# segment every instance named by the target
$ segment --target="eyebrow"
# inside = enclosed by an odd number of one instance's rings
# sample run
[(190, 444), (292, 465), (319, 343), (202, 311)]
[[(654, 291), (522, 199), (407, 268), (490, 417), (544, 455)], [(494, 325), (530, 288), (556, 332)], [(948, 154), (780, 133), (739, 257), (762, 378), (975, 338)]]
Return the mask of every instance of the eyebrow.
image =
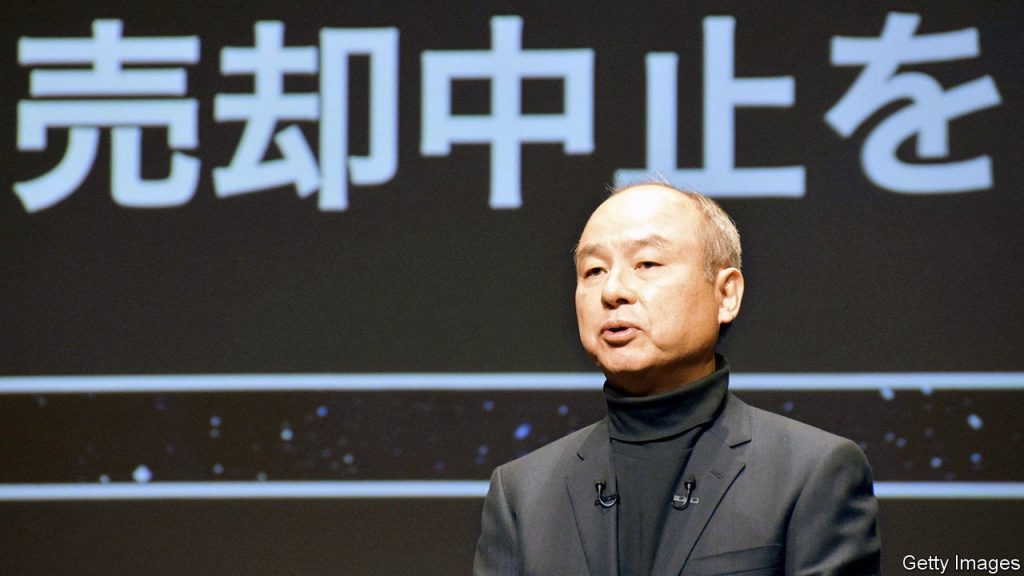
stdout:
[[(670, 245), (670, 241), (666, 238), (656, 233), (652, 233), (642, 237), (628, 240), (621, 243), (626, 247), (631, 250), (652, 246), (661, 248)], [(581, 259), (591, 255), (602, 248), (602, 243), (595, 244), (591, 243), (581, 247), (578, 245), (573, 249), (574, 258), (574, 262), (578, 263)]]

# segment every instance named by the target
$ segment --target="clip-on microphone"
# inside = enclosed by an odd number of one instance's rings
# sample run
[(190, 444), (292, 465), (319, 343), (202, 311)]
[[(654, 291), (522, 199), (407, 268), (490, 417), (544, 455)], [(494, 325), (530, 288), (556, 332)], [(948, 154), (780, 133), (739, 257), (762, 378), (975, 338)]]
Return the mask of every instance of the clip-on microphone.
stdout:
[(617, 503), (618, 497), (615, 493), (604, 497), (604, 491), (606, 487), (606, 482), (600, 481), (595, 484), (597, 495), (595, 502), (595, 505), (599, 505), (603, 508), (611, 508)]
[(691, 474), (684, 479), (684, 486), (686, 490), (685, 496), (674, 495), (672, 499), (672, 507), (677, 510), (683, 510), (689, 505), (692, 493), (696, 485), (695, 477)]

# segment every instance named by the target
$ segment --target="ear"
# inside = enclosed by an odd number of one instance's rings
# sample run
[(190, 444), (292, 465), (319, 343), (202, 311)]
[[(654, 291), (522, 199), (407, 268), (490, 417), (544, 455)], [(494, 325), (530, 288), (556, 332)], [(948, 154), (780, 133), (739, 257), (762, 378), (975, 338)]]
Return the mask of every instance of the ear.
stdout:
[(745, 285), (744, 277), (739, 269), (732, 267), (721, 269), (717, 274), (714, 286), (719, 305), (718, 316), (719, 324), (727, 324), (732, 322), (739, 313)]

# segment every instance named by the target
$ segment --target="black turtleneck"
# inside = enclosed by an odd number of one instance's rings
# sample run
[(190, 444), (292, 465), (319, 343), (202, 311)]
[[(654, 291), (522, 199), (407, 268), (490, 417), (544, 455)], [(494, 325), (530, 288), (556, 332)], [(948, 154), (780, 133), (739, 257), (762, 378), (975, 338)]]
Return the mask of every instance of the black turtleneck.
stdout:
[(721, 356), (716, 356), (716, 370), (711, 374), (682, 388), (658, 395), (639, 397), (625, 396), (606, 383), (604, 393), (608, 409), (615, 486), (619, 496), (618, 523), (619, 574), (651, 574), (662, 530), (668, 513), (685, 513), (671, 508), (672, 498), (683, 474), (691, 451), (700, 435), (715, 419), (726, 395), (728, 379), (728, 366)]

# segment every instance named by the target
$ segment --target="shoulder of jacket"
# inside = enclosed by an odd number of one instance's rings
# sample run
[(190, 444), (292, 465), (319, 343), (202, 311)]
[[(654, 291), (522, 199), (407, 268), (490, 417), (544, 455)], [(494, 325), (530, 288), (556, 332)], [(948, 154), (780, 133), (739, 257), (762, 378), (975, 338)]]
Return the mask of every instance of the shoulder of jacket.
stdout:
[(785, 438), (787, 443), (806, 448), (835, 449), (845, 444), (855, 444), (852, 440), (812, 425), (766, 410), (745, 404), (745, 408), (749, 411), (753, 438), (756, 443), (758, 436), (776, 439)]

